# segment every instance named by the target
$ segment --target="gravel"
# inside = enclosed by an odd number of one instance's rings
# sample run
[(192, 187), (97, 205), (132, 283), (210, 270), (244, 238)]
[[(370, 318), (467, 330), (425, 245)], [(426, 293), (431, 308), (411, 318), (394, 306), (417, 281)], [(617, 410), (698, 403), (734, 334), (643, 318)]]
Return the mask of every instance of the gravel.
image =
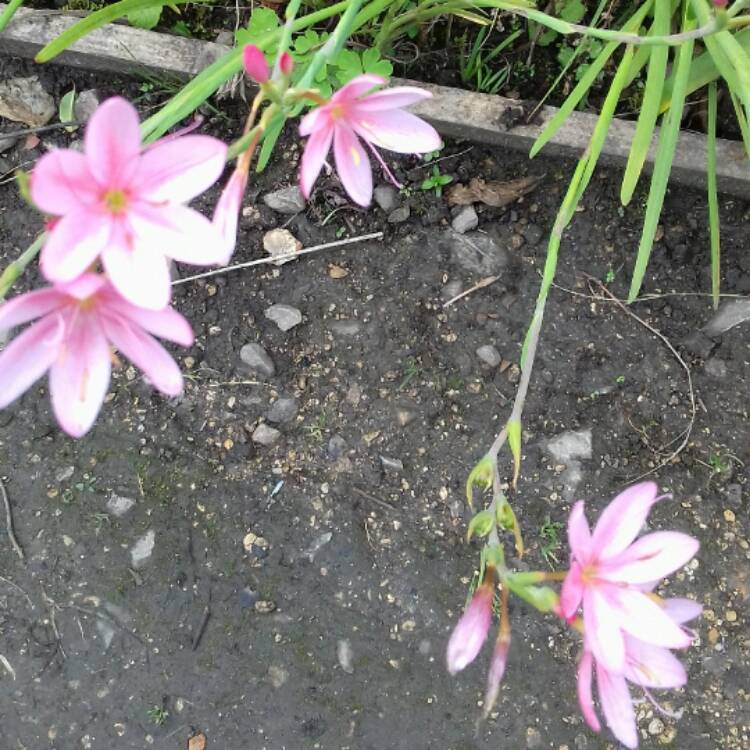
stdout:
[(243, 346), (240, 351), (240, 358), (242, 362), (253, 371), (259, 375), (267, 377), (273, 377), (276, 372), (275, 364), (264, 348), (260, 344), (254, 343), (250, 343)]

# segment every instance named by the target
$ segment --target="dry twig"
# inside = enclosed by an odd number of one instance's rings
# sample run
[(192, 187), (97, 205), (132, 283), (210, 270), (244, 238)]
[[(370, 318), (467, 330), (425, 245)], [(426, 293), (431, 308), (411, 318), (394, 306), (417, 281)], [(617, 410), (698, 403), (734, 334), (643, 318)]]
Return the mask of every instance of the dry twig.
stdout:
[(14, 529), (12, 512), (9, 500), (3, 480), (0, 477), (0, 492), (5, 509), (7, 534), (10, 541), (11, 545), (18, 556), (21, 560), (25, 560), (25, 554), (15, 535)]
[(473, 286), (457, 295), (446, 302), (441, 307), (446, 308), (454, 303), (467, 296), (478, 289), (486, 287), (490, 285), (500, 278), (496, 275), (483, 278)]

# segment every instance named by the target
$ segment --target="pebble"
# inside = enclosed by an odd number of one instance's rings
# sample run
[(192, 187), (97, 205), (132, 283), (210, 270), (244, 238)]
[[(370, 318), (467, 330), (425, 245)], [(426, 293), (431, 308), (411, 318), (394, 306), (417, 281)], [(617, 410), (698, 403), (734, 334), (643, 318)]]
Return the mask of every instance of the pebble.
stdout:
[(0, 116), (14, 121), (23, 123), (31, 127), (39, 127), (45, 125), (57, 114), (57, 108), (54, 99), (43, 87), (37, 75), (25, 78), (14, 78), (0, 81)]
[(347, 447), (347, 444), (344, 438), (340, 435), (336, 434), (329, 439), (327, 450), (328, 455), (332, 460), (336, 460), (342, 457), (346, 451)]
[(121, 517), (134, 507), (136, 503), (133, 499), (115, 494), (112, 494), (110, 498), (107, 501), (105, 506), (107, 511), (111, 514), (117, 517)]
[(502, 358), (496, 347), (490, 344), (481, 346), (476, 349), (476, 353), (480, 360), (481, 360), (490, 367), (494, 368), (500, 365)]
[(720, 335), (746, 320), (750, 319), (750, 299), (735, 299), (721, 305), (719, 309), (707, 324), (702, 329), (704, 333), (710, 337)]
[(479, 223), (479, 219), (475, 209), (472, 205), (467, 205), (460, 210), (453, 219), (451, 223), (453, 230), (461, 234), (471, 231), (477, 228)]
[(658, 718), (654, 718), (649, 722), (648, 727), (648, 733), (655, 736), (661, 734), (664, 730), (665, 726), (663, 721)]
[(101, 102), (101, 98), (99, 92), (95, 89), (88, 89), (83, 91), (75, 98), (74, 105), (74, 116), (76, 121), (83, 124), (89, 120)]
[(508, 253), (489, 235), (476, 232), (465, 234), (450, 232), (448, 237), (450, 244), (451, 262), (465, 270), (483, 276), (498, 275), (508, 264)]
[(541, 734), (537, 729), (533, 728), (528, 728), (526, 734), (526, 745), (529, 750), (532, 750), (541, 746), (542, 742)]
[(273, 361), (266, 351), (260, 344), (254, 343), (250, 343), (243, 346), (240, 351), (240, 358), (243, 363), (258, 374), (267, 377), (271, 377), (275, 375), (276, 369)]
[(730, 509), (726, 509), (723, 514), (726, 521), (730, 523), (734, 523), (736, 519), (735, 513), (731, 510)]
[(266, 446), (270, 446), (278, 440), (281, 434), (277, 429), (271, 427), (264, 423), (262, 423), (253, 431), (251, 438), (253, 442)]
[(737, 619), (737, 613), (735, 610), (731, 609), (727, 609), (725, 612), (725, 618), (727, 622), (735, 622)]
[(244, 587), (239, 593), (240, 606), (243, 608), (254, 608), (258, 600), (257, 593), (248, 587)]
[(305, 200), (298, 186), (296, 184), (265, 194), (262, 198), (263, 202), (271, 209), (283, 214), (292, 215), (300, 212), (304, 210), (306, 206)]
[(385, 472), (390, 472), (399, 473), (403, 472), (404, 468), (403, 462), (400, 459), (383, 456), (381, 454), (380, 459), (381, 465)]
[(538, 244), (545, 236), (544, 232), (538, 225), (530, 224), (525, 226), (522, 232), (523, 236), (528, 244), (534, 246)]
[(353, 652), (350, 644), (348, 640), (342, 639), (338, 641), (337, 648), (337, 654), (338, 662), (341, 668), (346, 674), (351, 674), (355, 671), (352, 663), (353, 659)]
[(410, 207), (406, 204), (395, 209), (389, 213), (387, 220), (388, 223), (395, 224), (402, 223), (408, 220), (410, 216)]
[(55, 475), (55, 480), (59, 483), (66, 481), (72, 477), (74, 473), (75, 469), (72, 465), (64, 468), (57, 471)]
[(374, 190), (374, 199), (376, 203), (384, 212), (389, 213), (395, 209), (399, 203), (399, 194), (396, 188), (391, 185), (379, 185)]
[(282, 397), (273, 403), (271, 407), (266, 414), (266, 419), (271, 422), (278, 423), (285, 423), (294, 419), (298, 411), (298, 405), (296, 399), (292, 397)]
[(278, 689), (286, 683), (289, 677), (289, 672), (285, 669), (278, 666), (272, 665), (268, 667), (267, 677), (269, 682), (273, 688)]
[(347, 320), (338, 320), (330, 322), (328, 326), (332, 333), (339, 336), (346, 337), (356, 336), (361, 330), (362, 326), (360, 322), (356, 320), (351, 319)]
[(302, 314), (300, 310), (292, 306), (284, 304), (274, 304), (265, 311), (265, 317), (273, 321), (281, 331), (285, 332), (290, 330), (302, 322)]
[(725, 361), (716, 357), (713, 357), (704, 363), (704, 370), (707, 375), (716, 379), (724, 379), (727, 374), (727, 366)]
[(592, 432), (590, 428), (579, 431), (568, 431), (564, 432), (547, 442), (546, 448), (556, 461), (560, 463), (567, 463), (572, 460), (586, 459), (590, 459), (592, 455)]
[(151, 529), (136, 541), (130, 551), (132, 564), (135, 569), (141, 566), (151, 557), (155, 544), (155, 531)]
[(257, 613), (262, 614), (270, 614), (276, 610), (276, 605), (273, 601), (267, 600), (259, 600), (255, 602), (254, 608)]
[(280, 266), (293, 260), (292, 254), (297, 253), (302, 249), (303, 245), (288, 229), (282, 228), (276, 228), (265, 233), (263, 237), (263, 246), (265, 251), (273, 258), (279, 258), (271, 262), (276, 266)]

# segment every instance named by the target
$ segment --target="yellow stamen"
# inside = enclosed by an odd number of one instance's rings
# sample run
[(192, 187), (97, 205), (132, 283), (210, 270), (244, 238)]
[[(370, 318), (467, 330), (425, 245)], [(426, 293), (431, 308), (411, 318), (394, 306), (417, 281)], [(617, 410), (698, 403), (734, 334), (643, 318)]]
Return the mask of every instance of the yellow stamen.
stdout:
[(120, 190), (115, 190), (113, 191), (108, 191), (104, 196), (104, 202), (110, 212), (116, 214), (121, 213), (126, 209), (128, 201), (126, 194)]
[(350, 147), (350, 151), (354, 165), (358, 167), (360, 165), (361, 159), (360, 154), (354, 146)]

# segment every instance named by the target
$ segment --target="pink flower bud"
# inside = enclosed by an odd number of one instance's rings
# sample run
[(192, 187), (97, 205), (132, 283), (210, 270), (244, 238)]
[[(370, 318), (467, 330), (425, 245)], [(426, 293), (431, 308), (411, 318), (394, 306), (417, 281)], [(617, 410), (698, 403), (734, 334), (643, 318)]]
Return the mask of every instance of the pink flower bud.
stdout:
[(262, 51), (255, 45), (247, 44), (243, 49), (243, 65), (249, 77), (259, 84), (266, 83), (269, 79), (269, 68), (265, 57)]
[(284, 76), (288, 76), (292, 73), (294, 66), (294, 62), (290, 54), (286, 51), (279, 57), (279, 68), (281, 72)]
[(505, 635), (501, 632), (496, 642), (488, 675), (487, 686), (484, 702), (484, 716), (487, 717), (494, 706), (499, 692), (499, 688), (503, 677), (506, 665), (510, 642), (510, 634)]
[(494, 593), (493, 576), (490, 576), (477, 590), (461, 618), (454, 629), (449, 641), (447, 649), (447, 667), (450, 673), (454, 674), (463, 669), (476, 658), (487, 636), (492, 620), (492, 606)]

